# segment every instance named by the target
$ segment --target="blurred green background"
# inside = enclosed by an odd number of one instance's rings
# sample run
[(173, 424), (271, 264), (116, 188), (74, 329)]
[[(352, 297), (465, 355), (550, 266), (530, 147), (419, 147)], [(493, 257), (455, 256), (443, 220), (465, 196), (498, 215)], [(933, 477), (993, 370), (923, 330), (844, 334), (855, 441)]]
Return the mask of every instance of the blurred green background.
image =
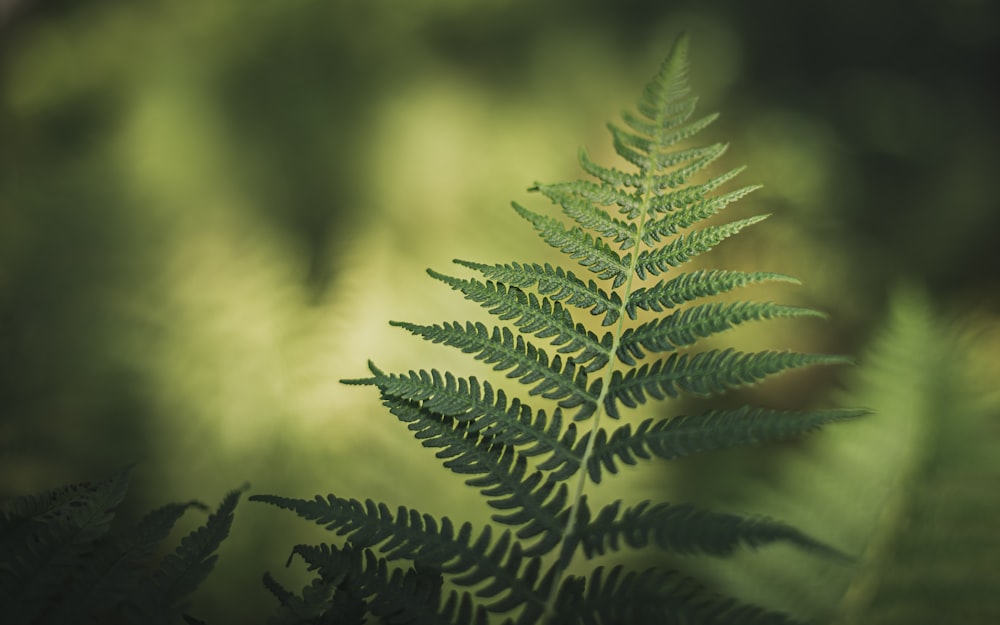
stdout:
[[(944, 356), (926, 361), (929, 371), (957, 376), (946, 391), (984, 399), (973, 412), (992, 426), (969, 438), (996, 443), (996, 349), (1000, 349), (997, 235), (1000, 222), (1000, 97), (991, 59), (998, 58), (1000, 6), (987, 0), (890, 2), (716, 2), (463, 0), (88, 1), (0, 0), (0, 498), (106, 474), (137, 461), (129, 503), (135, 510), (194, 497), (212, 502), (247, 480), (256, 492), (372, 497), (481, 521), (489, 511), (384, 414), (373, 393), (338, 385), (338, 378), (363, 376), (368, 357), (390, 370), (430, 367), (482, 372), (463, 358), (387, 327), (389, 318), (425, 322), (483, 317), (481, 311), (423, 274), (426, 266), (449, 272), (452, 257), (495, 262), (557, 259), (506, 206), (513, 199), (542, 211), (545, 204), (525, 191), (533, 182), (579, 178), (575, 151), (585, 145), (597, 162), (614, 163), (604, 125), (630, 106), (681, 30), (692, 34), (693, 84), (706, 110), (724, 114), (700, 139), (733, 143), (722, 167), (750, 166), (740, 181), (766, 187), (732, 209), (734, 217), (773, 212), (773, 218), (717, 250), (711, 265), (794, 273), (805, 285), (760, 293), (831, 312), (830, 323), (786, 324), (739, 333), (735, 340), (759, 346), (863, 354), (886, 323), (891, 300), (906, 320), (930, 328), (899, 341), (938, 342)], [(310, 528), (272, 511), (243, 503), (211, 586), (196, 605), (219, 623), (271, 608), (258, 580), (264, 569), (278, 570), (293, 543), (308, 540)], [(634, 488), (792, 518), (810, 503), (807, 494), (771, 502), (745, 483), (781, 484), (800, 455), (823, 457), (820, 443), (689, 463)], [(807, 372), (753, 390), (753, 400), (799, 407), (830, 404), (835, 385), (847, 401), (892, 409), (892, 393), (825, 372)], [(858, 513), (854, 538), (807, 518), (803, 528), (849, 547), (866, 544), (874, 522)], [(827, 615), (855, 574), (840, 572), (824, 598), (788, 609)], [(893, 434), (893, 421), (872, 419), (873, 427), (911, 456), (928, 443)], [(223, 589), (258, 595), (232, 607)], [(855, 440), (855, 453), (878, 458), (879, 449)], [(952, 416), (950, 404), (928, 412), (927, 421)], [(843, 426), (846, 447), (866, 431)], [(916, 476), (901, 459), (885, 471)], [(894, 299), (888, 295), (903, 281), (915, 286)], [(871, 497), (881, 506), (894, 481)]]

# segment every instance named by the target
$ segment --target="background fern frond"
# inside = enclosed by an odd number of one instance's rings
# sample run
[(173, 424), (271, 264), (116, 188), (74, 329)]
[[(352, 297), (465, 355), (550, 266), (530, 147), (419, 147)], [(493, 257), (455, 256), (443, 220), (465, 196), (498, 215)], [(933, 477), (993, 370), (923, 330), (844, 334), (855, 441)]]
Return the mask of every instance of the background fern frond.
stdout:
[(168, 504), (145, 515), (137, 524), (120, 529), (110, 525), (127, 489), (129, 468), (103, 480), (73, 485), (15, 499), (5, 504), (0, 519), (0, 603), (5, 623), (44, 625), (68, 623), (173, 623), (182, 617), (191, 623), (199, 621), (183, 614), (180, 602), (202, 582), (215, 560), (210, 556), (227, 533), (238, 493), (231, 494), (205, 527), (195, 531), (182, 542), (175, 555), (166, 557), (156, 572), (148, 574), (158, 550), (178, 520), (192, 507), (205, 508), (197, 502)]
[(129, 468), (103, 480), (78, 483), (50, 490), (37, 494), (18, 497), (4, 504), (0, 511), (0, 555), (7, 548), (23, 541), (25, 531), (30, 531), (39, 524), (64, 523), (77, 528), (82, 542), (95, 540), (107, 532), (115, 510), (124, 497), (127, 490)]
[(15, 622), (48, 622), (49, 614), (57, 608), (67, 589), (77, 579), (90, 577), (90, 561), (100, 541), (108, 533), (112, 519), (127, 490), (128, 469), (103, 480), (76, 484), (48, 491), (42, 494), (19, 497), (5, 504), (0, 514), (0, 605), (9, 606), (3, 615)]
[(216, 552), (224, 539), (228, 536), (234, 517), (235, 508), (241, 495), (248, 487), (244, 487), (227, 494), (215, 512), (211, 514), (205, 524), (197, 528), (183, 538), (174, 552), (163, 559), (155, 571), (143, 580), (136, 594), (137, 599), (127, 602), (127, 610), (132, 620), (150, 623), (168, 623), (185, 609), (184, 601), (205, 579), (212, 570), (218, 557)]
[(366, 605), (363, 600), (351, 596), (350, 590), (342, 588), (338, 591), (338, 586), (343, 579), (316, 577), (302, 589), (301, 597), (286, 589), (268, 573), (263, 575), (263, 584), (267, 589), (279, 602), (280, 608), (268, 621), (268, 625), (300, 625), (317, 622), (333, 622), (348, 625), (359, 625), (365, 622)]
[(193, 502), (169, 504), (149, 513), (134, 526), (116, 534), (98, 545), (87, 563), (85, 575), (77, 575), (67, 585), (65, 596), (48, 618), (53, 623), (85, 621), (84, 615), (103, 615), (112, 613), (118, 606), (140, 591), (141, 585), (138, 573), (144, 570), (160, 546), (166, 539), (176, 523), (189, 508), (207, 509), (202, 503)]

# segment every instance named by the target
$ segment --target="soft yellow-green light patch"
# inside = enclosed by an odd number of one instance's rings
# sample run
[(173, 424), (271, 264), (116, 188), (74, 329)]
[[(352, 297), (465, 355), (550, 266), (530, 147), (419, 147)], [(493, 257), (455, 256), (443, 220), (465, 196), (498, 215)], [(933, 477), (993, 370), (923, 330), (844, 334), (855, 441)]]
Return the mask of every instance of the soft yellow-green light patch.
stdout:
[(791, 111), (770, 110), (760, 113), (746, 124), (745, 134), (736, 142), (744, 161), (751, 165), (747, 174), (765, 186), (759, 193), (765, 196), (777, 197), (789, 202), (800, 211), (815, 211), (829, 195), (833, 182), (835, 137), (823, 123)]

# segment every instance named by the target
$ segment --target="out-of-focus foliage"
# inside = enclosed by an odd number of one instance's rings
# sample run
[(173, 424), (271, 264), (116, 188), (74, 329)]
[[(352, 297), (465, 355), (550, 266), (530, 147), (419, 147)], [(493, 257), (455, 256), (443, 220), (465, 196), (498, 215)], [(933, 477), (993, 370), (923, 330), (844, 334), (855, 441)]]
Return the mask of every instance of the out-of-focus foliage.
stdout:
[[(997, 90), (989, 59), (997, 56), (998, 5), (990, 2), (776, 2), (771, 4), (586, 0), (409, 1), (215, 0), (211, 2), (0, 0), (0, 492), (27, 493), (141, 460), (127, 505), (143, 509), (160, 500), (207, 496), (250, 478), (262, 490), (288, 493), (327, 490), (334, 476), (363, 494), (403, 500), (437, 513), (454, 506), (437, 488), (401, 492), (393, 473), (413, 470), (393, 424), (374, 418), (378, 407), (340, 390), (333, 380), (356, 374), (357, 354), (388, 353), (386, 368), (420, 360), (448, 367), (450, 355), (431, 349), (420, 353), (384, 324), (393, 309), (423, 323), (454, 307), (445, 288), (413, 295), (423, 270), (459, 256), (496, 260), (519, 239), (505, 205), (515, 190), (574, 171), (574, 145), (604, 146), (602, 119), (612, 119), (679, 29), (692, 33), (698, 87), (710, 108), (727, 110), (716, 129), (764, 185), (751, 210), (778, 215), (754, 236), (719, 251), (726, 266), (797, 267), (802, 304), (832, 312), (831, 329), (821, 334), (797, 323), (784, 326), (788, 342), (816, 351), (853, 351), (868, 334), (886, 286), (899, 275), (919, 276), (937, 298), (953, 297), (990, 332), (996, 322), (998, 156)], [(286, 548), (268, 546), (278, 527), (255, 527), (249, 518), (232, 551), (280, 561)], [(829, 380), (807, 376), (772, 388), (772, 402), (799, 407)], [(353, 469), (362, 440), (397, 460), (390, 468)], [(259, 568), (221, 561), (219, 574), (241, 588), (253, 587)], [(487, 236), (471, 227), (483, 214), (496, 224)], [(748, 349), (775, 337), (739, 334)], [(411, 275), (388, 272), (402, 258), (411, 263)], [(459, 504), (486, 518), (472, 494)], [(417, 236), (417, 223), (432, 223), (434, 237)]]
[(12, 499), (0, 507), (0, 611), (6, 623), (19, 624), (106, 623), (169, 624), (181, 621), (188, 598), (213, 570), (220, 543), (228, 536), (240, 491), (231, 491), (204, 524), (183, 538), (174, 552), (162, 558), (158, 552), (173, 527), (190, 507), (206, 508), (196, 501), (168, 504), (148, 513), (135, 525), (111, 527), (127, 488), (128, 472), (123, 471), (104, 480), (79, 483)]
[[(764, 599), (818, 622), (840, 625), (961, 622), (990, 623), (1000, 617), (997, 565), (1000, 560), (1000, 539), (994, 530), (1000, 515), (1000, 499), (990, 496), (1000, 476), (1000, 462), (994, 450), (1000, 437), (1000, 396), (985, 383), (980, 371), (998, 347), (996, 330), (968, 318), (949, 320), (934, 310), (926, 294), (912, 287), (895, 292), (888, 319), (845, 382), (844, 403), (870, 407), (870, 417), (828, 431), (825, 435), (767, 458), (746, 456), (729, 469), (743, 468), (743, 478), (720, 480), (717, 474), (693, 481), (701, 487), (701, 500), (721, 499), (733, 505), (762, 509), (803, 526), (823, 525), (832, 544), (857, 557), (854, 565), (817, 561), (781, 548), (705, 571), (734, 594)], [(768, 466), (769, 475), (761, 475), (761, 466)]]

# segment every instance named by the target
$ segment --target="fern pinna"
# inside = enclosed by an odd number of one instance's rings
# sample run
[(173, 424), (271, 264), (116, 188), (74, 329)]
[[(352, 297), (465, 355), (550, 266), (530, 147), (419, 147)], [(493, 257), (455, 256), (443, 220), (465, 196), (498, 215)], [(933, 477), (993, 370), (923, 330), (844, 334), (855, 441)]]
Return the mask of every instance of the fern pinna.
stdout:
[[(787, 616), (716, 595), (678, 572), (598, 567), (582, 577), (568, 572), (570, 563), (627, 547), (725, 556), (738, 547), (782, 541), (826, 553), (835, 552), (788, 525), (766, 519), (714, 513), (678, 504), (617, 501), (595, 510), (587, 504), (586, 486), (641, 460), (670, 459), (732, 446), (796, 437), (822, 425), (861, 414), (850, 410), (802, 412), (748, 406), (625, 424), (622, 413), (654, 399), (716, 395), (792, 368), (845, 362), (838, 356), (769, 351), (743, 353), (730, 349), (690, 350), (703, 339), (745, 322), (820, 314), (804, 308), (757, 302), (719, 303), (702, 300), (753, 283), (794, 279), (767, 272), (694, 271), (658, 280), (764, 216), (705, 226), (703, 222), (757, 187), (749, 186), (722, 194), (715, 191), (740, 173), (739, 168), (697, 184), (690, 181), (723, 154), (727, 146), (679, 147), (714, 120), (714, 115), (694, 118), (696, 101), (687, 87), (687, 40), (682, 36), (621, 127), (610, 125), (615, 151), (633, 166), (630, 171), (601, 166), (581, 152), (580, 165), (595, 179), (537, 186), (575, 225), (513, 205), (547, 242), (577, 262), (585, 279), (565, 267), (533, 263), (488, 264), (455, 261), (478, 277), (455, 277), (433, 271), (429, 274), (484, 307), (504, 324), (449, 322), (433, 325), (392, 322), (424, 339), (458, 348), (519, 383), (526, 397), (478, 379), (435, 370), (387, 373), (370, 363), (371, 377), (344, 382), (377, 387), (384, 405), (454, 472), (463, 475), (498, 511), (492, 518), (504, 531), (435, 517), (402, 507), (330, 496), (305, 501), (273, 496), (251, 497), (293, 511), (347, 537), (343, 545), (298, 546), (294, 550), (320, 577), (298, 597), (267, 576), (265, 581), (284, 606), (287, 621), (360, 622), (370, 613), (389, 623), (487, 623), (495, 613), (505, 623), (788, 623)], [(583, 311), (599, 318), (605, 332), (595, 333), (578, 320)], [(550, 412), (530, 405), (538, 396), (556, 405)], [(411, 569), (389, 566), (395, 560), (410, 561)]]

